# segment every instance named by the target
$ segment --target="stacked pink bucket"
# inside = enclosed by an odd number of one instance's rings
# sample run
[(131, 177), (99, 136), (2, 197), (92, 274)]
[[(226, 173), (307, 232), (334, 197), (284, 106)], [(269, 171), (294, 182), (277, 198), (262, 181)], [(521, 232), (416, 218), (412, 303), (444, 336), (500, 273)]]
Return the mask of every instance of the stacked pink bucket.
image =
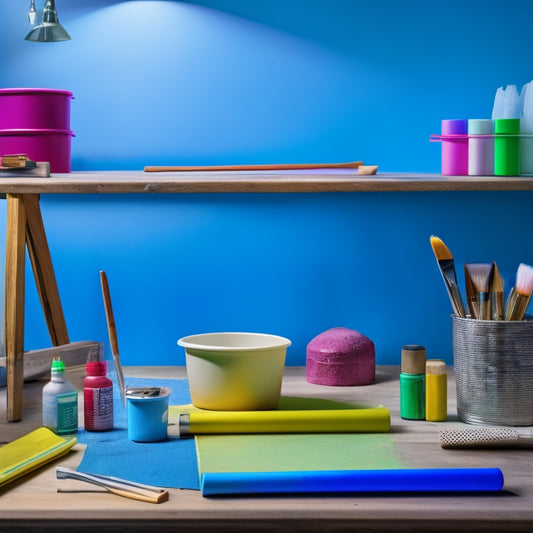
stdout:
[(0, 89), (0, 155), (15, 154), (26, 154), (31, 160), (41, 162), (49, 162), (51, 172), (66, 173), (71, 172), (71, 139), (74, 134), (70, 128), (70, 102), (73, 97), (71, 92), (62, 90), (35, 88)]
[(324, 332), (311, 340), (307, 347), (306, 379), (309, 383), (333, 386), (343, 386), (366, 385), (375, 381), (375, 350), (374, 343), (368, 338), (359, 332), (343, 327), (335, 327)]

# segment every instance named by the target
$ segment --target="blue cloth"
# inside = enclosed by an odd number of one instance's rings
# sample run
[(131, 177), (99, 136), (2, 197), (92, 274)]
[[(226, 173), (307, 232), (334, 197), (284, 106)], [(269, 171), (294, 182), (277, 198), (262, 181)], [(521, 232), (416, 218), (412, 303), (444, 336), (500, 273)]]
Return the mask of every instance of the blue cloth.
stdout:
[[(127, 425), (126, 412), (116, 385), (116, 380), (110, 372), (109, 377), (114, 381), (114, 430), (102, 432), (90, 432), (80, 427), (77, 435), (78, 443), (88, 445), (78, 469), (83, 472), (116, 477), (145, 484), (168, 488), (178, 488), (200, 490), (198, 465), (195, 442), (193, 438), (180, 439), (172, 437), (164, 441), (152, 443), (139, 443), (130, 441), (127, 434)], [(177, 380), (126, 378), (126, 385), (134, 387), (151, 386), (168, 387), (171, 391), (168, 405), (181, 405), (191, 403), (187, 380)]]

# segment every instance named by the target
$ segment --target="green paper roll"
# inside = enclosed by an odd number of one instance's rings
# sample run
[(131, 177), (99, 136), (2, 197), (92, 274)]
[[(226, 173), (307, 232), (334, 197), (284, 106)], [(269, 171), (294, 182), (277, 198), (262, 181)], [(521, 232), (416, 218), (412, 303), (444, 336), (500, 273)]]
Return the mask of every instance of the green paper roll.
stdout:
[(276, 410), (270, 411), (208, 412), (181, 414), (179, 418), (179, 425), (180, 435), (192, 434), (196, 435), (203, 434), (302, 433), (331, 433), (386, 432), (390, 430), (390, 411), (384, 407), (364, 409), (314, 410)]

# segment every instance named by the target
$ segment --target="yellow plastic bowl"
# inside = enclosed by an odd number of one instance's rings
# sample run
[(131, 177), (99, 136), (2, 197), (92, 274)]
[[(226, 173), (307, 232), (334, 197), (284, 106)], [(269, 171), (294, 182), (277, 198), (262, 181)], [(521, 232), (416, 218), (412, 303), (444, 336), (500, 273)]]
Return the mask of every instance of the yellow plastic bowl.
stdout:
[(181, 338), (177, 344), (185, 348), (187, 374), (192, 402), (194, 406), (205, 409), (230, 411), (265, 410), (277, 408), (279, 401), (287, 348), (292, 343), (288, 339), (275, 335), (256, 333), (224, 332), (193, 335)]

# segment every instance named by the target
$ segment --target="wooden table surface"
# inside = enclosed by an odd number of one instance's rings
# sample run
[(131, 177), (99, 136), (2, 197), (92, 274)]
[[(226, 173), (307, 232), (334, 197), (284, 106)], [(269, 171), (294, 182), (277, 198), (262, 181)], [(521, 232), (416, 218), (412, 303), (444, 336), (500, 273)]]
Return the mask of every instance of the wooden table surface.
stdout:
[(380, 192), (409, 191), (480, 191), (533, 190), (533, 177), (443, 176), (439, 174), (394, 173), (380, 173), (373, 175), (358, 175), (355, 171), (334, 169), (330, 170), (318, 169), (306, 171), (211, 171), (177, 172), (111, 171), (83, 171), (64, 174), (52, 174), (50, 178), (8, 177), (0, 176), (0, 193), (20, 194), (25, 193), (60, 193), (79, 194), (122, 193), (181, 193), (282, 192)]
[[(59, 464), (76, 468), (82, 458), (83, 448), (80, 444), (65, 457), (0, 489), (0, 531), (95, 531), (118, 531), (126, 528), (130, 531), (325, 531), (464, 531), (477, 532), (500, 531), (531, 531), (533, 526), (533, 453), (528, 450), (443, 450), (439, 443), (440, 429), (463, 424), (457, 422), (453, 373), (449, 371), (448, 422), (405, 421), (399, 417), (399, 367), (377, 367), (376, 384), (363, 387), (329, 387), (309, 384), (305, 380), (305, 369), (301, 367), (286, 368), (282, 394), (295, 396), (327, 398), (373, 404), (382, 403), (390, 409), (396, 457), (412, 468), (439, 467), (500, 467), (506, 480), (502, 494), (390, 495), (358, 495), (262, 496), (203, 498), (199, 491), (171, 489), (169, 501), (158, 505), (139, 502), (106, 493), (56, 493), (55, 467)], [(43, 382), (26, 384), (24, 392), (24, 419), (17, 423), (0, 422), (0, 439), (5, 443), (38, 427), (41, 419), (40, 394)], [(184, 367), (132, 367), (126, 369), (126, 375), (137, 377), (185, 378)], [(0, 418), (4, 421), (5, 389), (0, 392)]]

